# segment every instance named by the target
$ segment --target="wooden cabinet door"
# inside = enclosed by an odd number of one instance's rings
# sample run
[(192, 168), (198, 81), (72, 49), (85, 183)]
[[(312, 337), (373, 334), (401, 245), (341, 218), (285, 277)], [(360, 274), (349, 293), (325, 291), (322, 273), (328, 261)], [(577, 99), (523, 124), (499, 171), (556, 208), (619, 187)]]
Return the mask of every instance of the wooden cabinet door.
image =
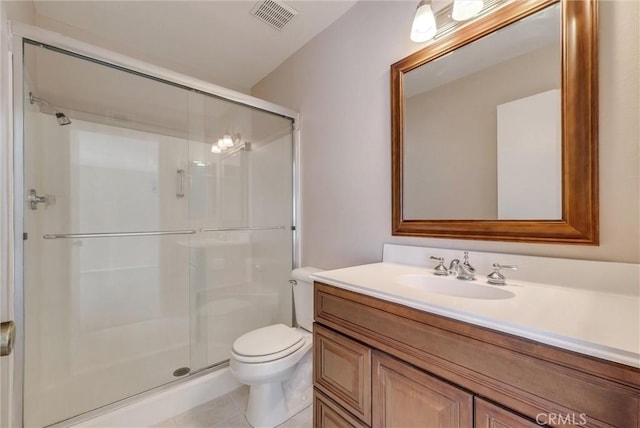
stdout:
[(539, 428), (539, 425), (527, 419), (507, 410), (497, 406), (492, 403), (478, 397), (475, 397), (475, 405), (476, 413), (475, 418), (476, 428)]
[(321, 391), (367, 424), (371, 424), (371, 349), (349, 338), (314, 323), (314, 362), (313, 366), (314, 380), (314, 385)]
[(323, 394), (316, 389), (314, 392), (314, 419), (313, 426), (316, 428), (366, 428), (367, 426), (347, 412)]
[(372, 426), (395, 428), (399, 427), (412, 428), (424, 427), (435, 428), (471, 428), (473, 424), (473, 397), (470, 393), (437, 379), (430, 375), (409, 365), (378, 351), (374, 351), (372, 383), (373, 383)]

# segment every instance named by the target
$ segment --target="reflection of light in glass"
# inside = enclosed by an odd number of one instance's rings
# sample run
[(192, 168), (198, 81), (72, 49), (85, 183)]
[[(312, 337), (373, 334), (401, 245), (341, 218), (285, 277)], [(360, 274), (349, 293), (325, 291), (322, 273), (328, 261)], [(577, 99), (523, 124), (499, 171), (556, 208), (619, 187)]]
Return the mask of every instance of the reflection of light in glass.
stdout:
[(222, 139), (218, 139), (217, 143), (213, 144), (211, 148), (211, 152), (214, 153), (220, 153), (225, 150), (227, 149), (227, 147), (223, 139), (221, 138)]
[(206, 166), (206, 163), (201, 161), (193, 161), (193, 163), (197, 166), (201, 167)]
[(452, 14), (451, 16), (453, 20), (458, 21), (464, 21), (470, 19), (474, 17), (481, 11), (484, 6), (483, 0), (455, 0), (453, 6)]
[(410, 39), (415, 42), (424, 42), (433, 38), (436, 33), (436, 24), (434, 15), (431, 6), (431, 2), (426, 0), (422, 0), (418, 5), (412, 26)]
[(218, 139), (216, 143), (212, 144), (211, 151), (213, 153), (221, 153), (227, 151), (227, 150), (239, 145), (242, 141), (239, 133), (235, 139), (235, 141), (231, 134), (226, 134), (222, 136), (224, 137)]

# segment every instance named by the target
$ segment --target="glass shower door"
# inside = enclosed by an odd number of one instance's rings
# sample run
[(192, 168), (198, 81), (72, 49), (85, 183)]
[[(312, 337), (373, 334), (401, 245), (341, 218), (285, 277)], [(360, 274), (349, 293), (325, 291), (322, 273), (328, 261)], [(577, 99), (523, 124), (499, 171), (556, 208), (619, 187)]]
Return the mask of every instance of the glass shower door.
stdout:
[[(195, 232), (189, 225), (186, 175), (189, 152), (188, 106), (189, 91), (27, 43), (25, 47), (25, 194), (32, 189), (34, 198), (26, 204), (24, 222), (28, 238), (25, 242), (25, 426), (44, 426), (81, 414), (174, 380), (174, 370), (190, 365), (189, 239)], [(72, 123), (59, 125), (55, 113), (64, 113)]]
[(291, 119), (203, 94), (201, 99), (191, 107), (192, 120), (205, 135), (192, 142), (190, 153), (190, 208), (191, 226), (200, 232), (191, 240), (190, 259), (190, 282), (192, 301), (192, 367), (206, 367), (228, 360), (233, 342), (246, 332), (275, 323), (292, 324), (291, 289), (289, 283), (293, 257), (293, 140)]
[(24, 425), (41, 428), (105, 406), (227, 361), (233, 341), (247, 331), (277, 323), (292, 324), (292, 307), (289, 277), (293, 263), (293, 140), (291, 119), (50, 48), (26, 42), (24, 49), (24, 160), (25, 205), (24, 280), (25, 348)]

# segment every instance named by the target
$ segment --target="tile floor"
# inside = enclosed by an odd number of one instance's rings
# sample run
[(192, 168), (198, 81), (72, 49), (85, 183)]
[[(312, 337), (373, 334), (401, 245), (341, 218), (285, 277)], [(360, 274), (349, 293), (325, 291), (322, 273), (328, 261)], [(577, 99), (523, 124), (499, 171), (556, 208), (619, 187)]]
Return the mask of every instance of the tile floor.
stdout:
[[(248, 386), (243, 386), (229, 393), (158, 424), (152, 428), (251, 428), (244, 416), (248, 398)], [(310, 406), (279, 426), (278, 428), (312, 428), (312, 406)]]

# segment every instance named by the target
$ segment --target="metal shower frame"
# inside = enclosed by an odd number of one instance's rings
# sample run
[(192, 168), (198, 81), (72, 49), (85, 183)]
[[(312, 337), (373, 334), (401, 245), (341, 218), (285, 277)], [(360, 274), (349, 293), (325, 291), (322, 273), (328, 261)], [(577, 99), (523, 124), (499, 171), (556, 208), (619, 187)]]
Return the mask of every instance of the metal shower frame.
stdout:
[[(293, 248), (292, 267), (299, 267), (301, 258), (301, 239), (299, 230), (301, 225), (300, 188), (300, 115), (296, 111), (249, 95), (213, 84), (114, 52), (50, 31), (18, 22), (10, 22), (7, 29), (12, 59), (12, 69), (7, 71), (12, 74), (13, 103), (8, 112), (13, 135), (13, 166), (12, 183), (6, 183), (7, 191), (13, 191), (14, 210), (9, 215), (9, 222), (13, 224), (13, 247), (12, 251), (14, 276), (13, 285), (9, 284), (9, 294), (13, 296), (13, 316), (17, 328), (16, 343), (14, 350), (12, 405), (13, 423), (17, 426), (23, 426), (24, 344), (24, 245), (23, 241), (24, 227), (23, 217), (25, 208), (24, 171), (24, 124), (23, 109), (25, 101), (23, 94), (23, 57), (25, 41), (49, 47), (140, 75), (180, 86), (213, 96), (292, 119), (293, 153), (292, 178), (293, 192), (292, 211), (292, 240)], [(84, 414), (81, 419), (98, 416), (127, 401), (134, 401), (141, 396), (152, 394), (180, 383), (187, 382), (193, 378), (179, 380), (114, 404)]]

